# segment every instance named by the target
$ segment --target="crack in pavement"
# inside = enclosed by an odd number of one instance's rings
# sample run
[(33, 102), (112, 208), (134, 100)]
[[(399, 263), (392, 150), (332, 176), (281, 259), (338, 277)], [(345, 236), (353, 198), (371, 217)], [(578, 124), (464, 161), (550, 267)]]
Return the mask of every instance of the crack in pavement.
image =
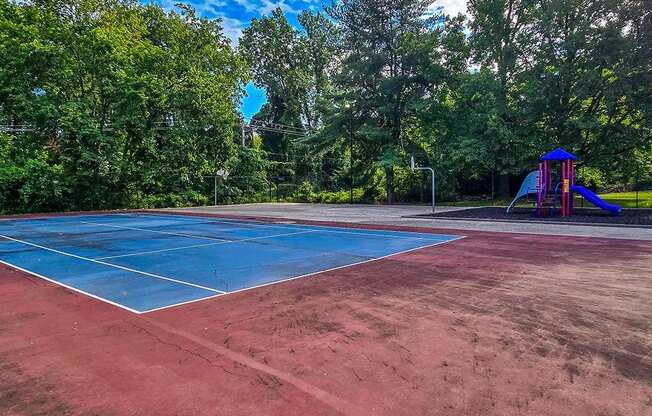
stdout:
[(179, 337), (199, 345), (223, 357), (241, 365), (248, 367), (280, 382), (293, 386), (299, 390), (324, 404), (341, 414), (346, 415), (353, 415), (368, 414), (370, 409), (364, 409), (342, 398), (336, 396), (288, 372), (274, 368), (258, 361), (253, 358), (229, 349), (216, 343), (165, 323), (143, 315), (137, 318), (162, 331)]
[(226, 373), (239, 377), (246, 378), (252, 378), (254, 377), (241, 374), (227, 370), (223, 365), (215, 363), (210, 359), (201, 354), (188, 349), (183, 347), (177, 343), (169, 342), (163, 340), (158, 336), (147, 329), (134, 323), (129, 321), (124, 321), (127, 323), (154, 339), (161, 344), (173, 347), (185, 353), (191, 354), (193, 356), (201, 359), (206, 362), (210, 365), (222, 369)]

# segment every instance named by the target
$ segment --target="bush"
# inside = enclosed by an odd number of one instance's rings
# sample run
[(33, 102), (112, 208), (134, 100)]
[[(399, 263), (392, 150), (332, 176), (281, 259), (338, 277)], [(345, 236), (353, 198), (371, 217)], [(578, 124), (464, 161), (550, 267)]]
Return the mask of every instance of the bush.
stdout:
[(187, 191), (182, 193), (177, 193), (162, 195), (146, 195), (134, 202), (133, 208), (160, 208), (177, 207), (196, 206), (207, 205), (211, 202), (207, 196), (195, 191)]
[(24, 181), (19, 191), (19, 199), (23, 211), (28, 212), (62, 211), (71, 209), (70, 200), (70, 192), (65, 183), (63, 166), (59, 165), (49, 165), (46, 161), (37, 159), (31, 159), (26, 162), (24, 169)]
[(581, 182), (585, 186), (589, 188), (596, 189), (601, 188), (605, 186), (606, 182), (605, 174), (600, 169), (591, 167), (582, 167), (577, 170), (577, 182)]
[(302, 202), (316, 202), (317, 196), (315, 193), (313, 185), (308, 181), (304, 181), (297, 189), (295, 193), (295, 198)]
[(25, 177), (24, 170), (14, 165), (9, 165), (7, 166), (0, 166), (0, 213), (5, 214), (16, 212), (20, 210), (20, 190), (23, 184)]

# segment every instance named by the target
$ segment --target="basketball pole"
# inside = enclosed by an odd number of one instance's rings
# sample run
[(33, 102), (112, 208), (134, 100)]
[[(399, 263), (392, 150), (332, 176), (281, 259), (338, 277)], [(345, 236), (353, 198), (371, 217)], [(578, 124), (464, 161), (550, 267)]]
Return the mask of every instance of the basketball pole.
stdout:
[(435, 173), (433, 168), (429, 167), (421, 167), (416, 165), (414, 157), (412, 155), (411, 160), (411, 169), (412, 171), (421, 170), (426, 170), (430, 172), (431, 174), (431, 186), (432, 200), (431, 198), (432, 204), (432, 213), (434, 216), (436, 208), (435, 191)]

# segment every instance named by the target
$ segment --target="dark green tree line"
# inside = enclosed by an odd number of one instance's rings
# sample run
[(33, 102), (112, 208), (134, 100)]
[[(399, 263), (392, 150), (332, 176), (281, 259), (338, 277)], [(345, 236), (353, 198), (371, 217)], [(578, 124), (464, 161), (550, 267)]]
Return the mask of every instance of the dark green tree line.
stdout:
[[(650, 22), (650, 9), (642, 2), (588, 1), (469, 1), (469, 41), (472, 53), (471, 66), (455, 75), (461, 80), (444, 96), (436, 97), (433, 108), (445, 108), (444, 112), (423, 112), (420, 118), (424, 127), (433, 127), (425, 137), (426, 142), (445, 142), (436, 149), (442, 161), (432, 160), (432, 164), (443, 166), (439, 173), (450, 184), (469, 178), (497, 175), (499, 192), (508, 193), (509, 178), (532, 169), (538, 156), (557, 146), (564, 146), (581, 156), (581, 172), (598, 170), (610, 183), (625, 183), (650, 177), (649, 157), (652, 141), (649, 118), (650, 83), (644, 80), (650, 77), (651, 50), (647, 47), (651, 32), (642, 30)], [(448, 18), (447, 26), (454, 23)], [(447, 167), (445, 160), (453, 162)]]
[[(244, 200), (271, 188), (269, 182), (286, 182), (307, 199), (327, 190), (335, 201), (352, 186), (358, 200), (418, 200), (429, 183), (426, 175), (408, 170), (409, 156), (435, 168), (441, 196), (487, 191), (490, 181), (505, 196), (520, 177), (534, 167), (539, 154), (561, 145), (580, 156), (579, 175), (587, 181), (623, 186), (652, 178), (652, 133), (650, 119), (652, 88), (652, 9), (646, 0), (469, 0), (467, 15), (439, 16), (431, 0), (336, 0), (320, 13), (302, 12), (295, 28), (280, 9), (252, 21), (235, 49), (223, 35), (220, 21), (200, 18), (191, 7), (180, 5), (172, 11), (130, 0), (34, 0), (22, 2), (0, 0), (0, 124), (15, 127), (0, 135), (0, 210), (7, 212), (173, 205), (209, 202), (213, 174), (219, 169), (229, 169), (232, 178), (218, 186), (222, 202)], [(239, 145), (242, 119), (237, 110), (247, 80), (266, 89), (267, 102), (253, 119), (306, 130), (308, 138), (261, 131), (250, 148)], [(28, 131), (17, 132), (15, 126), (27, 125)]]
[[(442, 193), (473, 192), (477, 184), (495, 178), (498, 194), (510, 194), (510, 182), (534, 167), (538, 155), (557, 146), (564, 146), (581, 157), (581, 172), (598, 172), (612, 183), (627, 183), (634, 172), (643, 177), (648, 176), (651, 140), (649, 119), (650, 77), (650, 12), (644, 1), (588, 0), (469, 0), (467, 16), (433, 16), (432, 0), (340, 0), (325, 9), (331, 20), (313, 19), (313, 26), (336, 48), (302, 48), (306, 40), (302, 31), (291, 27), (280, 10), (254, 23), (244, 36), (242, 51), (261, 75), (257, 82), (268, 90), (269, 103), (258, 116), (295, 125), (319, 126), (306, 153), (331, 151), (342, 159), (339, 172), (342, 177), (354, 170), (360, 186), (374, 187), (380, 173), (388, 201), (393, 202), (397, 189), (402, 198), (410, 193), (405, 187), (413, 186), (415, 177), (404, 169), (411, 154), (436, 168)], [(310, 59), (320, 60), (328, 55), (331, 60), (328, 71), (313, 74)], [(301, 106), (311, 101), (310, 88), (319, 92), (321, 106)], [(279, 89), (275, 82), (280, 78), (295, 89)], [(316, 90), (316, 79), (324, 80), (328, 88)], [(315, 114), (322, 124), (311, 124)], [(354, 164), (347, 163), (352, 151)], [(400, 177), (395, 185), (397, 168)], [(285, 137), (286, 143), (297, 142)]]
[(198, 199), (204, 176), (225, 165), (238, 152), (233, 143), (234, 127), (240, 122), (236, 108), (247, 73), (246, 64), (234, 52), (222, 32), (219, 21), (199, 18), (191, 8), (184, 7), (168, 13), (157, 7), (126, 0), (97, 1), (93, 0), (39, 0), (18, 3), (3, 0), (0, 4), (0, 117), (3, 124), (27, 124), (34, 131), (2, 135), (3, 158), (0, 162), (1, 204), (4, 211), (34, 211), (60, 209), (83, 209), (188, 203)]

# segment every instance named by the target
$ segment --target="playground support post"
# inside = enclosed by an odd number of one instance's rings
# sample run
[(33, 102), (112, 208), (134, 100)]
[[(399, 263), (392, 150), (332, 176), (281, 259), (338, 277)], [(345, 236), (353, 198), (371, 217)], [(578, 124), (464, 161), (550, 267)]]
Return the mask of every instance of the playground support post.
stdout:
[(572, 207), (573, 203), (572, 198), (572, 191), (571, 189), (574, 184), (574, 162), (571, 160), (566, 160), (562, 162), (562, 166), (561, 201), (561, 214), (563, 217), (572, 216)]
[(551, 189), (550, 182), (551, 184), (551, 176), (549, 167), (549, 163), (546, 159), (545, 161), (539, 163), (539, 173), (537, 199), (537, 215), (541, 216), (544, 215), (543, 206), (544, 202), (548, 195)]
[(561, 191), (561, 216), (564, 217), (568, 216), (568, 196), (570, 191), (569, 187), (570, 187), (569, 183), (568, 172), (568, 161), (563, 161), (561, 168), (561, 178), (562, 182)]
[(543, 168), (542, 163), (539, 163), (538, 166), (537, 190), (537, 215), (541, 215), (542, 204), (542, 200), (543, 178)]
[(561, 190), (560, 188), (561, 193), (560, 197), (561, 201), (561, 216), (564, 217), (566, 216), (566, 199), (567, 189), (566, 166), (566, 161), (563, 161), (561, 165)]
[[(570, 165), (571, 163), (570, 182), (570, 187), (574, 186), (575, 172), (575, 161), (571, 160)], [(570, 211), (571, 216), (573, 214), (574, 204), (574, 199), (572, 194), (571, 192), (570, 201), (570, 207), (571, 213)]]

